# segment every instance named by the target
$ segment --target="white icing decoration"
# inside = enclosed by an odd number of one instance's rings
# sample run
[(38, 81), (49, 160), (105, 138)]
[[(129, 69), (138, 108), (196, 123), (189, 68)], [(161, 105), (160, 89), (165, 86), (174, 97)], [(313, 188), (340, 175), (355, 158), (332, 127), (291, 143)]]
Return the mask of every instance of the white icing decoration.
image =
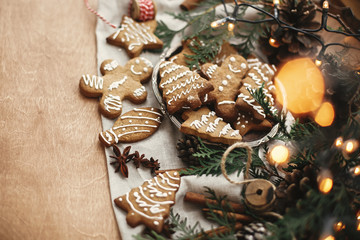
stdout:
[(221, 92), (225, 89), (221, 86), (219, 86), (218, 90)]
[(235, 57), (230, 57), (230, 61), (233, 62), (235, 62), (236, 58), (235, 60)]
[(211, 65), (208, 69), (207, 68), (206, 75), (208, 75), (211, 79), (213, 74), (214, 74), (218, 67), (217, 65)]
[(137, 75), (141, 75), (143, 73), (141, 72), (136, 72), (134, 69), (135, 66), (133, 65), (131, 65), (130, 70), (133, 74)]
[(191, 73), (191, 71), (187, 70), (187, 71), (179, 73), (178, 75), (171, 77), (166, 81), (160, 84), (160, 87), (162, 88), (166, 87), (164, 86), (171, 83), (174, 81), (176, 81), (181, 78), (185, 76), (189, 73)]
[(105, 132), (105, 136), (104, 138), (103, 133), (100, 134), (102, 138), (107, 144), (111, 144), (111, 143), (113, 139), (114, 136), (114, 140), (117, 144), (118, 140), (118, 138), (115, 133), (114, 133), (112, 128), (106, 131)]
[(122, 105), (121, 101), (120, 96), (114, 96), (110, 94), (105, 97), (104, 104), (105, 110), (109, 112), (112, 110), (116, 110), (117, 111), (121, 110)]
[(115, 69), (119, 66), (118, 62), (115, 60), (111, 61), (111, 62), (106, 64), (103, 69), (107, 71), (111, 71)]
[(233, 137), (239, 136), (240, 135), (239, 130), (236, 130), (232, 132), (230, 136)]
[(162, 173), (159, 173), (159, 175), (162, 179), (162, 182), (165, 183), (166, 182), (169, 186), (178, 187), (180, 186), (177, 184), (171, 183), (169, 179), (165, 177)]
[(229, 104), (235, 104), (235, 101), (222, 101), (218, 103), (218, 105)]
[(135, 131), (131, 131), (124, 133), (118, 135), (119, 138), (125, 135), (134, 134), (135, 133), (139, 133), (150, 132), (150, 130), (133, 130)]
[(146, 121), (144, 122), (147, 124), (150, 122)]
[(135, 62), (137, 64), (141, 63), (140, 62), (139, 59), (136, 59)]
[[(165, 172), (167, 176), (171, 179), (178, 181), (180, 178), (176, 178), (171, 176), (168, 172)], [(177, 172), (174, 172), (174, 176), (177, 176), (178, 175)]]
[(153, 225), (159, 225), (159, 222), (157, 221), (152, 222), (155, 224)]
[(227, 80), (223, 80), (222, 83), (224, 86), (228, 85), (228, 81)]
[(86, 85), (92, 87), (94, 86), (96, 90), (97, 89), (102, 89), (103, 87), (103, 78), (95, 76), (96, 75), (92, 75), (92, 77), (91, 78), (89, 74), (85, 74), (87, 75), (82, 75), (82, 78), (85, 84)]
[(208, 94), (205, 94), (204, 98), (203, 102), (204, 101), (205, 104), (208, 100)]
[(229, 70), (235, 73), (239, 73), (241, 72), (240, 68), (238, 71), (235, 67), (234, 69), (231, 64), (228, 64)]
[(133, 94), (135, 97), (139, 97), (143, 95), (146, 91), (145, 87), (143, 86), (139, 88), (134, 90)]
[(207, 114), (208, 115), (203, 115), (201, 116), (201, 120), (195, 120), (189, 125), (191, 126), (193, 126), (197, 129), (201, 128), (203, 126), (208, 123), (208, 118), (212, 116), (215, 116), (215, 112), (213, 111), (212, 111)]
[(222, 135), (226, 135), (230, 130), (232, 130), (231, 126), (228, 122), (228, 124), (224, 126), (222, 130), (220, 131), (219, 136), (220, 138)]
[(181, 84), (176, 84), (170, 91), (170, 89), (164, 94), (168, 95), (181, 88), (185, 87), (185, 86), (190, 84), (194, 82), (201, 77), (198, 75), (194, 75), (189, 78), (191, 79), (186, 79), (185, 81), (180, 83)]
[(171, 74), (170, 73), (179, 69), (184, 68), (184, 66), (180, 65), (176, 65), (176, 64), (172, 66), (172, 67), (165, 70), (161, 73), (161, 77), (164, 77), (166, 73), (167, 74)]
[(144, 109), (138, 108), (134, 108), (134, 111), (139, 112), (139, 111), (144, 112), (155, 114), (159, 116), (162, 116), (162, 114), (155, 111), (154, 112), (154, 108), (151, 108), (151, 110)]
[(245, 63), (241, 63), (240, 67), (244, 69), (246, 68), (246, 64)]
[(177, 101), (177, 99), (180, 99), (183, 95), (187, 95), (188, 94), (194, 89), (194, 90), (197, 89), (202, 88), (204, 87), (204, 83), (200, 83), (202, 84), (193, 84), (190, 86), (191, 87), (185, 90), (186, 91), (182, 90), (179, 94), (177, 94), (171, 98), (168, 102), (169, 107), (170, 106), (172, 101)]
[(119, 201), (122, 201), (123, 200), (120, 196), (119, 199)]
[[(145, 119), (155, 121), (161, 123), (161, 121), (159, 119), (159, 118), (154, 119), (156, 118), (147, 117), (141, 116), (143, 117), (139, 116), (122, 116), (119, 118), (124, 119), (130, 118), (137, 119)], [(133, 120), (129, 120), (130, 124), (132, 121)]]
[(127, 76), (124, 76), (124, 78), (118, 81), (112, 82), (109, 87), (108, 90), (112, 91), (113, 89), (117, 89), (120, 85), (124, 84), (127, 79)]
[(139, 127), (135, 127), (135, 130), (139, 129), (137, 128)]
[(261, 106), (258, 106), (254, 105), (255, 101), (254, 99), (250, 99), (250, 97), (246, 95), (245, 95), (242, 93), (241, 92), (238, 96), (238, 98), (241, 98), (257, 112), (262, 116), (265, 118), (266, 116), (264, 113), (264, 111)]
[(228, 75), (225, 77), (229, 80), (231, 80), (231, 76), (229, 75)]
[(146, 67), (144, 67), (143, 70), (146, 74), (148, 72), (148, 68)]
[(133, 194), (135, 198), (135, 202), (141, 207), (147, 207), (151, 208), (149, 209), (151, 213), (155, 214), (160, 213), (165, 211), (166, 210), (162, 208), (158, 208), (160, 207), (160, 204), (157, 204), (151, 205), (146, 202), (142, 200), (141, 201), (141, 197), (138, 192), (134, 192)]
[(158, 178), (156, 177), (154, 178), (157, 185), (159, 187), (167, 191), (176, 191), (177, 189), (165, 187), (161, 185), (158, 181)]
[(142, 212), (137, 210), (134, 206), (129, 199), (129, 193), (126, 193), (126, 199), (128, 203), (132, 210), (136, 212), (138, 214), (147, 218), (152, 219), (162, 220), (162, 217), (152, 216), (150, 216)]
[(113, 36), (112, 38), (115, 39), (119, 36), (120, 32), (124, 32), (125, 37), (124, 41), (129, 42), (130, 40), (134, 41), (128, 46), (128, 50), (132, 50), (136, 47), (134, 46), (139, 46), (143, 44), (147, 44), (150, 42), (155, 43), (157, 42), (155, 37), (149, 33), (150, 27), (143, 23), (140, 24), (135, 22), (130, 18), (126, 16), (125, 16), (121, 26)]
[(210, 122), (207, 128), (206, 127), (206, 132), (208, 132), (213, 133), (216, 129), (217, 125), (218, 127), (219, 122), (223, 120), (223, 119), (218, 117), (218, 118), (215, 119), (214, 122)]

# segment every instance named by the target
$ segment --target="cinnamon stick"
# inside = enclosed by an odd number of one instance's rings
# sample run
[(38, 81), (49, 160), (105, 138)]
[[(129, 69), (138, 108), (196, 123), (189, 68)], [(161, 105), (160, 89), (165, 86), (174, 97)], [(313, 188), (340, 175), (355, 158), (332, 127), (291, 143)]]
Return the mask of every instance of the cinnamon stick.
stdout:
[[(253, 221), (253, 218), (247, 215), (236, 213), (231, 212), (227, 213), (227, 215), (228, 217), (233, 218), (237, 221), (244, 223), (248, 223)], [(202, 209), (205, 213), (213, 212), (219, 215), (220, 216), (224, 216), (223, 212), (219, 210), (213, 210), (206, 208)]]
[[(185, 194), (184, 201), (194, 203), (199, 205), (203, 207), (207, 207), (207, 204), (216, 204), (216, 202), (215, 200), (207, 199), (205, 195), (197, 193), (192, 192), (188, 192)], [(244, 213), (244, 206), (241, 204), (235, 202), (229, 201), (229, 204), (235, 213)], [(222, 204), (225, 205), (225, 202)]]
[(234, 231), (240, 230), (243, 226), (244, 225), (240, 223), (236, 223), (234, 229), (231, 229), (225, 226), (221, 226), (217, 228), (206, 231), (204, 233), (200, 233), (195, 239), (200, 240), (200, 239), (204, 239), (209, 237), (213, 237), (213, 236), (226, 233), (231, 231), (232, 230), (236, 230)]

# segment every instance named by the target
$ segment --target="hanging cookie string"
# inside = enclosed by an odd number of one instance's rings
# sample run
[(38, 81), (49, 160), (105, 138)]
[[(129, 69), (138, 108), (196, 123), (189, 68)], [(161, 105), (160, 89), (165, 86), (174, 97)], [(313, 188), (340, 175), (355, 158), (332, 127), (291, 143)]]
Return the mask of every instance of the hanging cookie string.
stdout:
[(84, 2), (88, 10), (94, 14), (103, 21), (110, 26), (116, 29), (117, 27), (106, 19), (100, 14), (89, 5), (88, 0), (84, 0)]

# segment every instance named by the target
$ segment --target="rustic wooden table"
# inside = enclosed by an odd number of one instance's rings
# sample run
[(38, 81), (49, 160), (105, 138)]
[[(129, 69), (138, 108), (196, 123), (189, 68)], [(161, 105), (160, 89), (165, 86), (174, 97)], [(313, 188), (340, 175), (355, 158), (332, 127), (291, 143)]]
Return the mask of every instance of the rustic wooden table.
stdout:
[[(91, 101), (80, 94), (78, 84), (81, 74), (86, 72), (93, 73), (97, 72), (95, 32), (96, 17), (88, 12), (83, 1), (58, 0), (20, 0), (14, 1), (0, 0), (0, 57), (1, 61), (0, 74), (0, 232), (0, 239), (120, 239), (111, 203), (104, 151), (96, 136), (101, 130), (101, 121), (97, 101)], [(96, 0), (91, 0), (91, 5), (96, 7)]]
[[(101, 130), (101, 122), (97, 101), (90, 101), (79, 93), (78, 83), (82, 73), (89, 72), (97, 72), (95, 35), (96, 17), (87, 10), (83, 1), (32, 0), (20, 0), (14, 1), (0, 0), (0, 57), (1, 61), (0, 76), (0, 239), (119, 239), (118, 229), (111, 205), (104, 150), (96, 137)], [(91, 5), (96, 7), (97, 1), (91, 0)]]

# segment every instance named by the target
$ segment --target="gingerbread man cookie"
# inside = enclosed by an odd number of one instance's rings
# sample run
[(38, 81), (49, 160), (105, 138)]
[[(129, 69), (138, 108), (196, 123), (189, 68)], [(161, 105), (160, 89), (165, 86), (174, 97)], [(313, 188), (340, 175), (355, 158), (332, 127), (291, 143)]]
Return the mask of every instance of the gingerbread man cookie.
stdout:
[(277, 110), (274, 106), (275, 102), (274, 98), (272, 94), (275, 90), (275, 87), (272, 80), (275, 73), (275, 69), (267, 64), (264, 64), (258, 61), (258, 58), (253, 60), (248, 60), (248, 61), (252, 67), (247, 74), (246, 78), (242, 82), (243, 84), (239, 90), (239, 94), (236, 103), (237, 107), (240, 111), (245, 112), (251, 111), (253, 115), (256, 119), (262, 120), (266, 118), (264, 111), (262, 108), (251, 95), (249, 92), (249, 88), (255, 90), (259, 88), (264, 84), (263, 92), (269, 102), (271, 107), (271, 111), (275, 114)]
[(242, 136), (243, 136), (250, 131), (265, 131), (271, 128), (273, 126), (272, 125), (269, 121), (265, 119), (261, 121), (261, 120), (254, 119), (251, 113), (245, 113), (239, 112), (236, 120), (233, 124), (234, 128), (239, 131)]
[(173, 114), (185, 106), (194, 109), (200, 107), (202, 104), (200, 98), (213, 89), (212, 84), (208, 81), (195, 72), (184, 66), (176, 64), (170, 61), (164, 61), (159, 65), (160, 75), (161, 79), (159, 87), (163, 92), (163, 97), (166, 102), (168, 113)]
[(157, 25), (156, 20), (150, 20), (145, 22), (139, 23), (135, 21), (131, 18), (127, 16), (123, 16), (120, 28), (106, 39), (108, 43), (117, 46), (123, 47), (131, 58), (139, 56), (143, 49), (160, 49), (163, 47), (163, 43), (160, 39), (155, 36), (153, 32), (155, 31)]
[(224, 122), (222, 118), (218, 117), (214, 111), (212, 111), (206, 107), (203, 107), (196, 111), (188, 111), (184, 112), (182, 116), (185, 121), (180, 127), (180, 131), (186, 134), (194, 135), (212, 142), (215, 142), (227, 144), (232, 144), (242, 140), (242, 136), (240, 135), (239, 130), (234, 130), (229, 123)]
[[(197, 40), (200, 45), (204, 45), (204, 43), (200, 41), (200, 42), (196, 39), (189, 39), (185, 41), (182, 41), (182, 45), (183, 47), (181, 52), (174, 56), (169, 59), (173, 61), (173, 62), (179, 65), (183, 65), (186, 66), (188, 65), (186, 61), (187, 60), (191, 60), (185, 55), (194, 55), (196, 54), (192, 51), (191, 47), (195, 47), (195, 40), (196, 42)], [(224, 60), (230, 55), (233, 54), (237, 54), (237, 52), (235, 48), (231, 46), (228, 42), (224, 42), (222, 46), (221, 45), (217, 54), (213, 59), (213, 63), (220, 65), (221, 65)]]
[(178, 171), (168, 171), (162, 174), (162, 173), (152, 179), (145, 181), (141, 186), (134, 188), (129, 192), (115, 199), (114, 200), (115, 204), (128, 213), (126, 218), (127, 222), (131, 227), (135, 227), (142, 223), (151, 229), (159, 233), (163, 230), (164, 222), (169, 215), (171, 206), (175, 204), (175, 195), (180, 186), (180, 177)]
[(225, 59), (220, 68), (215, 64), (208, 63), (203, 65), (201, 69), (203, 73), (210, 81), (214, 87), (213, 91), (209, 92), (208, 97), (208, 102), (215, 102), (215, 111), (218, 117), (222, 117), (225, 121), (230, 122), (234, 121), (237, 116), (237, 110), (235, 106), (235, 102), (238, 92), (239, 87), (240, 89), (242, 78), (244, 77), (248, 70), (247, 62), (242, 56), (238, 55), (231, 55)]
[(158, 128), (162, 120), (163, 115), (159, 109), (155, 108), (147, 107), (149, 108), (136, 108), (120, 116), (114, 124), (113, 127), (99, 134), (99, 140), (107, 147), (108, 147), (119, 142), (127, 143), (139, 141), (144, 139), (152, 135)]
[(147, 94), (145, 87), (141, 83), (148, 81), (151, 75), (153, 67), (150, 61), (142, 57), (138, 57), (130, 60), (124, 67), (120, 66), (116, 60), (105, 60), (101, 65), (100, 70), (104, 77), (99, 77), (95, 75), (90, 76), (89, 74), (83, 75), (80, 81), (80, 90), (82, 94), (88, 97), (101, 97), (99, 108), (101, 113), (108, 118), (116, 118), (121, 114), (122, 108), (122, 99), (128, 99), (132, 102), (138, 104), (143, 102), (146, 100)]

